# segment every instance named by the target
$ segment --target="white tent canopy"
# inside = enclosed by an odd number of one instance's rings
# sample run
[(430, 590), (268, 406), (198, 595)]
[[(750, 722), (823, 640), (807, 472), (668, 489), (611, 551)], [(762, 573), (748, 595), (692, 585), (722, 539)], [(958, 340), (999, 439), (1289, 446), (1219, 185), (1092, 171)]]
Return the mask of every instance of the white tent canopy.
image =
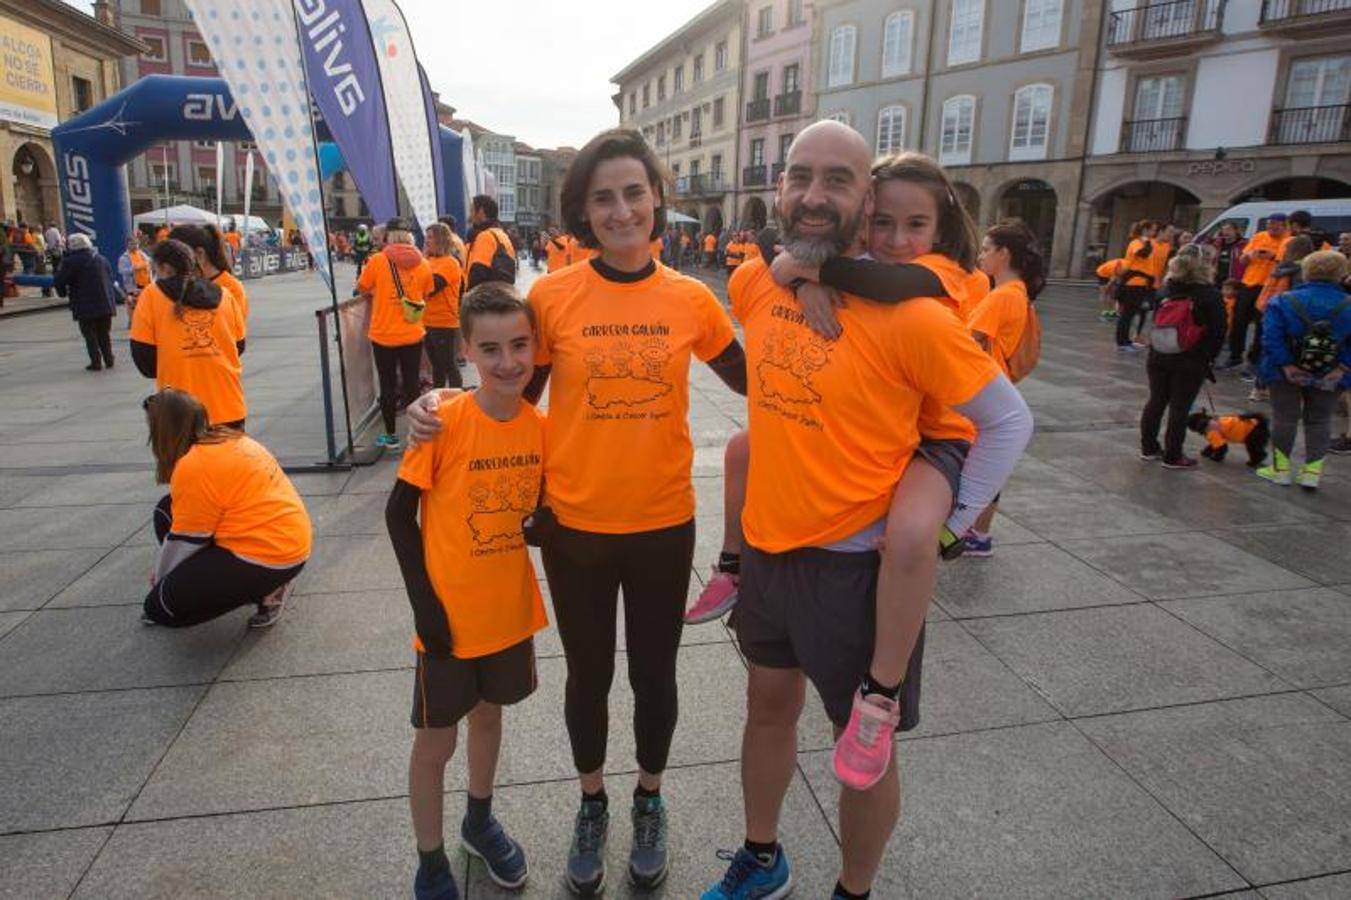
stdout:
[[(135, 216), (133, 221), (136, 226), (146, 225), (156, 226), (168, 223), (173, 225), (184, 224), (216, 224), (218, 220), (214, 212), (184, 204), (148, 211)], [(232, 220), (241, 233), (244, 229), (244, 216), (240, 214), (222, 213), (219, 219), (222, 226), (228, 230)], [(270, 231), (271, 227), (267, 221), (257, 216), (248, 216), (248, 232), (253, 233)]]

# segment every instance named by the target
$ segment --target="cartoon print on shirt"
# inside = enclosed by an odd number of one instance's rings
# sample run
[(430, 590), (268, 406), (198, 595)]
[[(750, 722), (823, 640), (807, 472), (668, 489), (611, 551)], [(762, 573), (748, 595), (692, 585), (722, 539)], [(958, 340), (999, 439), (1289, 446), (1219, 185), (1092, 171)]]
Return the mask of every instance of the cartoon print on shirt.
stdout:
[(215, 350), (216, 345), (212, 330), (216, 311), (202, 309), (184, 308), (182, 320), (185, 328), (184, 340), (182, 350), (187, 351)]
[(506, 542), (522, 542), (522, 519), (536, 509), (540, 485), (539, 466), (528, 466), (513, 474), (500, 474), (490, 481), (486, 478), (475, 480), (468, 490), (471, 508), (467, 521), (472, 539), (476, 545), (485, 546)]
[(595, 348), (587, 351), (584, 357), (588, 373), (586, 384), (588, 402), (595, 409), (602, 410), (615, 406), (640, 406), (670, 394), (674, 388), (666, 377), (665, 370), (672, 357), (667, 340), (661, 337), (650, 337), (637, 344), (624, 339), (612, 342), (603, 350)]
[(819, 403), (821, 396), (812, 383), (811, 376), (829, 363), (830, 346), (825, 339), (812, 333), (802, 344), (800, 335), (776, 327), (770, 330), (763, 342), (763, 357), (756, 366), (762, 395), (766, 398), (797, 404)]

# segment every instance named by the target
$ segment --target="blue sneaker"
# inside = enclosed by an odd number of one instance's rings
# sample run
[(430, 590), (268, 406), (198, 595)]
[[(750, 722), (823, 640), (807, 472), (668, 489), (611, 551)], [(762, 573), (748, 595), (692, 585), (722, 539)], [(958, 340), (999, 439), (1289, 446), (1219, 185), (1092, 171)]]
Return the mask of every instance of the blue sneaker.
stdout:
[(781, 846), (777, 849), (775, 860), (771, 866), (766, 867), (749, 851), (742, 847), (734, 853), (724, 850), (717, 851), (719, 858), (730, 862), (729, 868), (720, 882), (711, 887), (701, 895), (701, 900), (777, 900), (788, 896), (792, 889), (792, 880), (786, 856)]
[(633, 830), (633, 841), (630, 855), (629, 876), (631, 883), (637, 888), (648, 889), (656, 887), (664, 880), (668, 871), (667, 830), (667, 814), (661, 796), (646, 798), (635, 798), (632, 812)]
[(395, 434), (381, 433), (375, 438), (375, 445), (393, 450), (399, 449), (402, 445), (399, 439)]
[(609, 818), (607, 809), (601, 802), (584, 800), (576, 817), (573, 840), (570, 847), (564, 881), (572, 892), (580, 896), (595, 896), (603, 891), (606, 879), (605, 851), (608, 835)]
[(486, 824), (476, 830), (472, 829), (467, 818), (463, 821), (461, 831), (462, 845), (468, 854), (483, 860), (492, 881), (502, 888), (510, 890), (522, 887), (527, 880), (528, 872), (525, 855), (519, 843), (509, 836), (496, 818), (490, 815)]
[(451, 872), (447, 871), (426, 880), (420, 872), (414, 881), (414, 900), (459, 900), (458, 888)]
[(988, 534), (982, 536), (971, 530), (964, 536), (963, 543), (965, 548), (962, 555), (977, 558), (987, 558), (993, 556), (993, 544), (992, 535)]

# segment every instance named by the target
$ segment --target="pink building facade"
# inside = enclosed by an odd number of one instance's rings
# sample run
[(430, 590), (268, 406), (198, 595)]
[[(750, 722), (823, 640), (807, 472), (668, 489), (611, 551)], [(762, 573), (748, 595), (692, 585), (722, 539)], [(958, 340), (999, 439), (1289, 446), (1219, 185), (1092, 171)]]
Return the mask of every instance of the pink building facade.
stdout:
[(738, 173), (737, 224), (741, 228), (760, 229), (772, 219), (774, 188), (793, 137), (815, 119), (813, 40), (815, 15), (813, 5), (802, 0), (754, 0), (747, 4), (739, 156), (742, 165)]

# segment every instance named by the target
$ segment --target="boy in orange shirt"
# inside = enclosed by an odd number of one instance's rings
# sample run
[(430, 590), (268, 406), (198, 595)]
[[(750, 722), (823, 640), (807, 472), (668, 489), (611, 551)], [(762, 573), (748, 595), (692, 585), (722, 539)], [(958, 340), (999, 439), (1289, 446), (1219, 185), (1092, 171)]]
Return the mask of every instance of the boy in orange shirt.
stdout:
[[(1260, 329), (1260, 314), (1257, 308), (1257, 301), (1268, 278), (1283, 254), (1288, 235), (1288, 216), (1283, 213), (1274, 213), (1268, 218), (1266, 230), (1256, 233), (1247, 243), (1242, 252), (1242, 259), (1246, 265), (1242, 277), (1243, 290), (1238, 296), (1230, 336), (1229, 357), (1226, 363), (1215, 367), (1219, 370), (1235, 368), (1243, 364), (1249, 325), (1255, 323)], [(1250, 355), (1249, 363), (1255, 361)]]
[(416, 730), (410, 762), (409, 798), (420, 863), (414, 886), (415, 897), (453, 898), (458, 896), (443, 842), (444, 770), (455, 749), (458, 721), (468, 720), (469, 770), (467, 811), (460, 832), (465, 851), (484, 860), (493, 881), (508, 890), (523, 886), (528, 874), (524, 851), (492, 815), (491, 801), (502, 728), (502, 707), (527, 699), (537, 684), (532, 634), (546, 626), (546, 616), (521, 524), (539, 505), (544, 443), (543, 416), (522, 397), (534, 371), (535, 329), (533, 314), (512, 286), (490, 281), (467, 293), (461, 317), (468, 356), (478, 369), (481, 386), (440, 404), (439, 415), (444, 425), (433, 441), (416, 444), (404, 457), (386, 509), (386, 521), (414, 613), (417, 659), (411, 724)]

